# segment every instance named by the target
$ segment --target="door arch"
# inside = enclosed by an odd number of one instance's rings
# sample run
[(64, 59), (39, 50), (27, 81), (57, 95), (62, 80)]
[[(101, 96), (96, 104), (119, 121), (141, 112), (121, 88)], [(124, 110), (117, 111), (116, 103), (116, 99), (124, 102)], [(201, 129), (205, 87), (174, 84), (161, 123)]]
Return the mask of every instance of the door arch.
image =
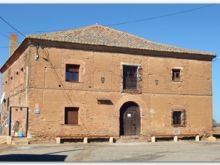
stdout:
[(140, 112), (138, 104), (137, 104), (133, 102), (125, 102), (120, 109), (120, 136), (122, 135), (126, 136), (139, 135), (140, 133)]

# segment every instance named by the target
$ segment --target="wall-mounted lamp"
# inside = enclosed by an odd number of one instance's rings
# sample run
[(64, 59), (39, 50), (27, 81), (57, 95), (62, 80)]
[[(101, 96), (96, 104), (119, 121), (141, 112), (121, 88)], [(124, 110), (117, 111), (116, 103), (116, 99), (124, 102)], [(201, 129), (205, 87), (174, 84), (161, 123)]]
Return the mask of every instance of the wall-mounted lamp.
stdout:
[(36, 53), (34, 58), (36, 62), (39, 58), (39, 55), (37, 54)]
[(35, 104), (35, 108), (34, 113), (36, 114), (40, 114), (40, 111), (39, 104)]
[(104, 83), (105, 81), (105, 77), (101, 77), (101, 82)]

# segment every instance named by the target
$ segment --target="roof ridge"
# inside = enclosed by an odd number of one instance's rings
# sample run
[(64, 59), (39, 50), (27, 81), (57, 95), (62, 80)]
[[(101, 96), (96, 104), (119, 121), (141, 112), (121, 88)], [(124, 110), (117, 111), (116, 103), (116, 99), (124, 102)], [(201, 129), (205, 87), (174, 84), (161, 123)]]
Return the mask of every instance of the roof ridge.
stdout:
[(111, 28), (106, 26), (100, 25), (99, 26), (105, 27), (103, 28), (107, 28), (114, 31), (122, 33), (126, 33), (128, 35), (136, 38), (141, 39), (145, 41), (150, 42), (153, 44), (155, 44), (163, 46), (167, 46), (175, 48), (189, 50), (193, 51), (197, 51), (198, 50), (194, 50), (187, 48), (181, 48), (177, 46), (170, 45), (168, 44), (155, 42), (151, 40), (147, 39), (143, 38), (145, 37), (140, 37), (130, 33), (126, 32), (125, 32)]
[(37, 34), (31, 34), (26, 37), (29, 37), (34, 36), (45, 35), (50, 34), (54, 34), (58, 33), (63, 32), (73, 31), (82, 30), (86, 28), (94, 26), (95, 25), (88, 25), (90, 26), (86, 26), (77, 28), (64, 30), (60, 30), (52, 32), (49, 32)]

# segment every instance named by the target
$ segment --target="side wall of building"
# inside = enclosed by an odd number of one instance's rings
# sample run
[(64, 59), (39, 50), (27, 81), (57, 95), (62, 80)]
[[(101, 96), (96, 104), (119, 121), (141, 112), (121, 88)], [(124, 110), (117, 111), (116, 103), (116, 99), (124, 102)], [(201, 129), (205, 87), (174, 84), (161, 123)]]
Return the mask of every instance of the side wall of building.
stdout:
[[(28, 75), (28, 58), (30, 53), (28, 47), (22, 54), (2, 75), (2, 93), (4, 96), (4, 100), (2, 104), (1, 117), (2, 134), (4, 135), (8, 135), (8, 129), (9, 127), (7, 123), (8, 123), (10, 116), (9, 117), (9, 112), (11, 107), (28, 107), (28, 87), (27, 89), (28, 83), (27, 79)], [(11, 127), (13, 128), (14, 123), (12, 119)], [(14, 119), (17, 117), (13, 117)]]
[[(30, 111), (29, 116), (29, 132), (32, 137), (44, 138), (48, 137), (82, 135), (106, 135), (119, 136), (119, 118), (121, 106), (128, 101), (132, 101), (138, 104), (141, 112), (141, 135), (164, 134), (172, 134), (176, 132), (183, 133), (197, 133), (204, 134), (210, 132), (212, 124), (212, 73), (210, 61), (203, 61), (182, 59), (155, 57), (128, 54), (87, 51), (70, 49), (50, 48), (39, 49), (32, 47), (30, 58), (30, 79), (29, 83), (30, 87), (28, 94)], [(141, 80), (140, 84), (141, 88), (141, 94), (133, 93), (125, 93), (121, 92), (122, 86), (122, 74), (121, 65), (124, 64), (140, 64), (142, 69)], [(68, 82), (65, 81), (65, 64), (80, 64), (80, 74), (78, 83)], [(65, 107), (79, 107), (79, 125), (65, 125), (64, 120), (64, 111)], [(172, 127), (171, 111), (178, 108), (186, 110), (186, 127)], [(181, 78), (181, 82), (173, 82), (171, 70), (175, 67), (182, 68)], [(102, 98), (112, 100), (113, 105), (98, 104), (96, 100)], [(36, 53), (39, 54), (39, 60), (35, 58)], [(40, 114), (35, 112), (36, 109), (40, 109)], [(105, 77), (105, 83), (101, 81), (102, 77)]]

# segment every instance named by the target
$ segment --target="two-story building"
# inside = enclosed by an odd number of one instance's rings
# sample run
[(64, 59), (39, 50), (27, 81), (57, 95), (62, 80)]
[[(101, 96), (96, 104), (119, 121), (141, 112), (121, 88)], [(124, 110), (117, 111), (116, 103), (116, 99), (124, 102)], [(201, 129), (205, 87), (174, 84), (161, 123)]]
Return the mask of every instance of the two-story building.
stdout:
[[(152, 136), (156, 134), (166, 135), (175, 134), (194, 134), (205, 135), (210, 134), (212, 126), (212, 60), (216, 55), (212, 53), (185, 49), (153, 42), (130, 34), (99, 25), (95, 25), (84, 28), (29, 36), (23, 40), (19, 47), (12, 51), (10, 56), (0, 70), (3, 75), (2, 86), (2, 99), (1, 122), (3, 135), (17, 136), (21, 133), (33, 140), (42, 139), (46, 140), (61, 136), (111, 136), (115, 137), (132, 135), (141, 136)], [(11, 45), (16, 45), (16, 36), (12, 36)]]

